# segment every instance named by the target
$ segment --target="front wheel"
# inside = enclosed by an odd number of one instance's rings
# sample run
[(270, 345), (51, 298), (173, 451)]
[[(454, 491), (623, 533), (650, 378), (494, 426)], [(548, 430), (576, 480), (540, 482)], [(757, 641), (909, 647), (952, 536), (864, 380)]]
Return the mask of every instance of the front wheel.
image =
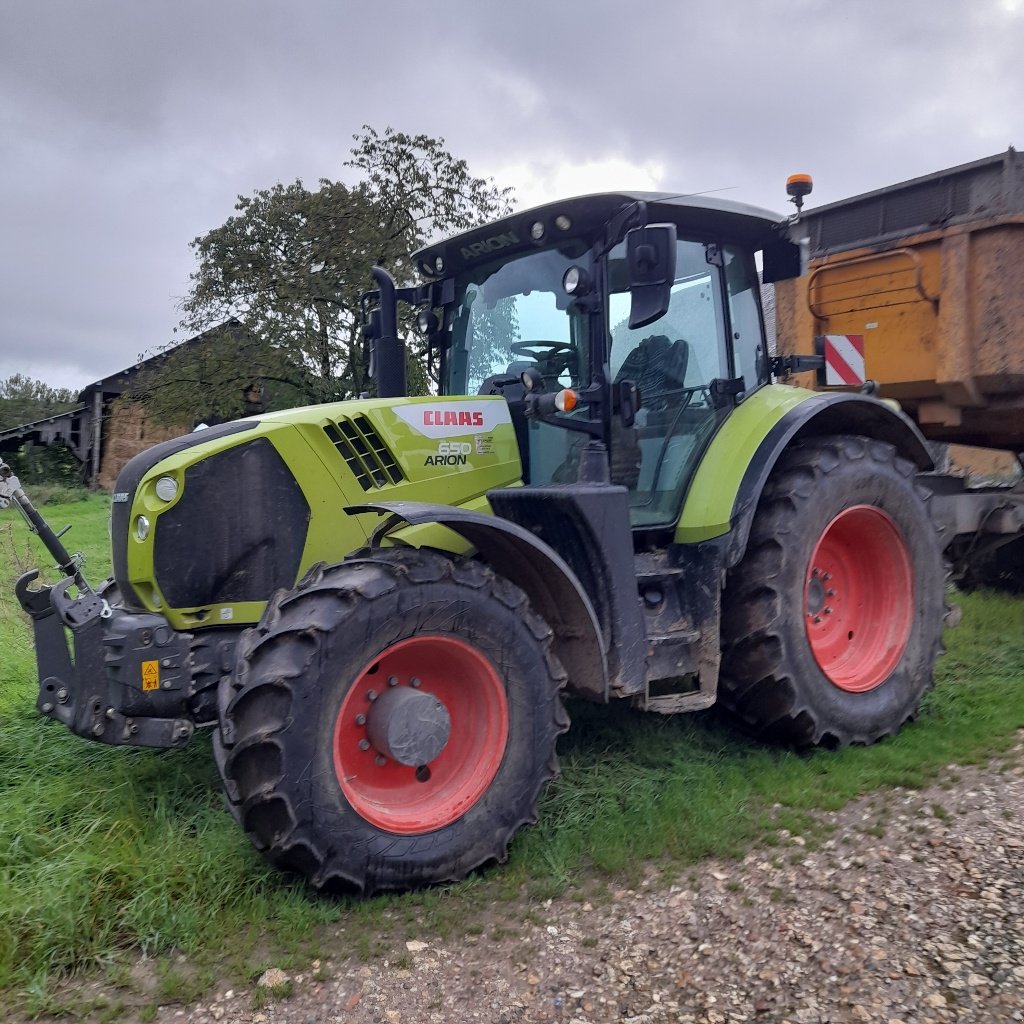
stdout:
[(721, 704), (756, 734), (801, 746), (869, 743), (896, 732), (917, 710), (922, 694), (931, 687), (945, 613), (943, 564), (940, 543), (923, 494), (915, 486), (913, 465), (898, 457), (890, 445), (860, 437), (827, 437), (798, 443), (781, 457), (760, 498), (744, 559), (730, 571), (723, 600)]
[(569, 725), (559, 697), (565, 676), (549, 650), (551, 630), (530, 610), (523, 592), (481, 565), (409, 548), (368, 553), (321, 571), (272, 600), (260, 625), (241, 638), (234, 674), (222, 683), (218, 762), (232, 809), (255, 845), (277, 866), (304, 874), (314, 886), (369, 892), (382, 889), (404, 889), (461, 878), (488, 861), (504, 859), (513, 834), (535, 818), (540, 789), (556, 772), (555, 739)]

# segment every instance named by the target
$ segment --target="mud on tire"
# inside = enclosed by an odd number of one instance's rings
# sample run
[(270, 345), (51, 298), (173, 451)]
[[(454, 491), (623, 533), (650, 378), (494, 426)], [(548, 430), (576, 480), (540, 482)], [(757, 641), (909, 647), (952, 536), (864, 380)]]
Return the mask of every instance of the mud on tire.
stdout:
[[(256, 847), (278, 867), (303, 874), (314, 886), (366, 893), (460, 879), (490, 861), (504, 859), (514, 833), (536, 819), (536, 804), (544, 784), (557, 773), (556, 739), (569, 725), (559, 694), (566, 677), (550, 649), (551, 629), (531, 611), (523, 592), (482, 565), (433, 552), (398, 548), (363, 553), (335, 566), (315, 570), (292, 591), (276, 594), (259, 625), (240, 639), (235, 669), (219, 688), (220, 727), (214, 750), (232, 811)], [(429, 728), (443, 730), (447, 711), (451, 735), (430, 749), (418, 722), (424, 705)], [(389, 729), (395, 755), (382, 755), (380, 736)], [(387, 701), (407, 697), (412, 712)], [(414, 754), (402, 753), (407, 739)]]
[(723, 654), (719, 698), (721, 706), (755, 735), (799, 746), (867, 744), (894, 733), (917, 712), (921, 696), (932, 686), (945, 612), (945, 576), (939, 539), (927, 508), (928, 493), (914, 484), (914, 467), (883, 442), (846, 436), (801, 441), (782, 456), (760, 497), (744, 559), (730, 571), (723, 597)]

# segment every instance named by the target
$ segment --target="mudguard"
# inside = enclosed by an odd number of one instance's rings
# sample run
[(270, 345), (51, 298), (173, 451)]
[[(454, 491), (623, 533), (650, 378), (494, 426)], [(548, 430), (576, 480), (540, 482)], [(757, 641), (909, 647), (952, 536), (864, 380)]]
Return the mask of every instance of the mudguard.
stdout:
[(820, 393), (784, 385), (769, 385), (752, 394), (725, 422), (707, 449), (688, 492), (675, 534), (676, 543), (694, 543), (724, 536), (724, 567), (736, 565), (745, 551), (752, 518), (765, 483), (783, 451), (796, 440), (806, 437), (839, 434), (866, 436), (892, 444), (900, 455), (925, 472), (934, 467), (925, 440), (914, 423), (893, 404), (858, 393)]
[(557, 552), (524, 528), (495, 516), (450, 506), (416, 502), (380, 502), (348, 507), (346, 513), (353, 515), (371, 512), (389, 514), (389, 518), (373, 532), (370, 545), (379, 546), (397, 527), (438, 524), (456, 533), (475, 548), (495, 571), (521, 588), (527, 595), (534, 609), (550, 626), (554, 633), (553, 649), (569, 676), (569, 690), (589, 699), (604, 702), (608, 700), (608, 672), (601, 629), (593, 606), (574, 573)]

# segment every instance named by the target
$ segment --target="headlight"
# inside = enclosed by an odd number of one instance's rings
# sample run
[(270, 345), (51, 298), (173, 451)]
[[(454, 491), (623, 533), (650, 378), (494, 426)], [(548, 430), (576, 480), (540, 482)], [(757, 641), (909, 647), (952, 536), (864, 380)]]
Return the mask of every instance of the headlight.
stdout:
[(562, 285), (566, 294), (576, 297), (587, 295), (593, 290), (593, 281), (585, 268), (573, 264), (563, 274)]
[(135, 521), (135, 532), (137, 540), (141, 541), (145, 541), (148, 536), (150, 528), (150, 523), (147, 517), (143, 515), (139, 515)]
[(157, 480), (154, 488), (157, 497), (166, 502), (172, 501), (177, 495), (179, 486), (178, 482), (175, 478), (168, 476), (163, 476)]

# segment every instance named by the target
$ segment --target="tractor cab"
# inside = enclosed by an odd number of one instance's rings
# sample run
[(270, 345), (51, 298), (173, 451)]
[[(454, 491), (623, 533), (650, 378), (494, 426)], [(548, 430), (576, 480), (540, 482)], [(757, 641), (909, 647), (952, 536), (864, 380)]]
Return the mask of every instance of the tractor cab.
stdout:
[(631, 524), (638, 529), (670, 527), (677, 519), (684, 492), (715, 429), (744, 396), (768, 381), (768, 361), (754, 254), (763, 251), (766, 280), (799, 272), (799, 250), (786, 238), (784, 218), (740, 204), (697, 197), (623, 193), (597, 195), (562, 201), (507, 218), (427, 248), (413, 258), (428, 283), (417, 289), (400, 289), (398, 297), (419, 306), (436, 383), (445, 395), (503, 394), (510, 406), (521, 450), (524, 483), (534, 486), (572, 483), (580, 478), (582, 449), (600, 444), (607, 453), (608, 481), (628, 488)]

